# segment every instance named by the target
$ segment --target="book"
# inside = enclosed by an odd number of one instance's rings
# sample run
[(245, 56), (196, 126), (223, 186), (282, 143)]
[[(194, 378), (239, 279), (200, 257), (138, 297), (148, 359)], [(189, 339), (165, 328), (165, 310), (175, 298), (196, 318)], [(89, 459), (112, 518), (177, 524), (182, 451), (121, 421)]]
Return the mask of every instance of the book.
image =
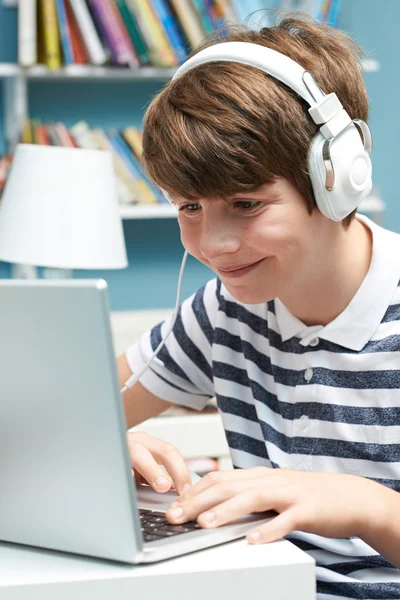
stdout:
[(143, 178), (150, 189), (154, 195), (160, 203), (164, 203), (169, 202), (168, 200), (159, 188), (155, 186), (153, 182), (148, 178), (146, 174), (142, 169), (140, 165), (142, 157), (143, 150), (142, 139), (142, 132), (135, 127), (129, 127), (124, 129), (121, 133), (122, 136), (134, 154), (139, 164), (141, 173)]
[(139, 60), (142, 65), (146, 65), (150, 62), (150, 58), (148, 50), (133, 13), (129, 9), (125, 0), (115, 0), (118, 9), (120, 13), (128, 33), (134, 46)]
[(88, 62), (88, 58), (86, 48), (82, 39), (80, 31), (70, 4), (69, 0), (65, 0), (65, 4), (67, 23), (70, 35), (71, 41), (72, 51), (74, 64), (85, 64)]
[(171, 4), (175, 12), (175, 14), (181, 25), (193, 49), (200, 44), (205, 36), (205, 32), (200, 22), (200, 18), (193, 5), (185, 0), (171, 0)]
[(55, 0), (40, 0), (40, 17), (42, 21), (43, 38), (44, 46), (44, 60), (49, 69), (56, 70), (60, 68), (61, 64), (60, 44)]
[(236, 13), (233, 8), (231, 0), (214, 0), (216, 5), (220, 12), (225, 23), (232, 24), (238, 23), (239, 19), (238, 15)]
[(204, 0), (204, 5), (212, 23), (213, 29), (223, 34), (226, 32), (225, 24), (223, 14), (221, 14), (219, 5), (216, 4), (214, 0)]
[[(192, 0), (194, 7), (198, 14), (203, 28), (206, 34), (211, 33), (214, 29), (213, 23), (207, 10), (203, 0)], [(239, 3), (242, 0), (238, 0)]]
[(121, 17), (113, 0), (89, 0), (89, 5), (100, 29), (110, 49), (114, 63), (121, 66), (127, 65), (132, 68), (136, 68), (140, 66), (136, 53), (125, 27)]
[(85, 45), (90, 62), (95, 65), (102, 65), (107, 61), (107, 56), (104, 50), (100, 39), (98, 35), (87, 6), (84, 0), (69, 0), (77, 24), (83, 41)]
[(342, 0), (331, 0), (331, 2), (328, 10), (326, 14), (326, 24), (331, 27), (335, 27), (337, 24), (340, 11), (341, 1)]
[(33, 144), (33, 134), (30, 120), (26, 118), (24, 121), (21, 134), (21, 143)]
[(188, 56), (188, 50), (178, 28), (177, 23), (166, 2), (166, 0), (150, 0), (151, 5), (161, 24), (172, 48), (177, 58), (179, 63), (184, 63)]
[(18, 61), (21, 66), (28, 67), (37, 63), (37, 15), (36, 17), (37, 7), (36, 0), (19, 0), (18, 11)]
[(137, 195), (141, 202), (148, 203), (157, 203), (157, 198), (149, 188), (143, 178), (143, 175), (135, 157), (120, 134), (115, 128), (107, 132), (107, 136), (125, 164), (128, 168), (136, 183)]
[(65, 0), (56, 0), (56, 7), (59, 26), (59, 32), (63, 56), (64, 62), (67, 66), (74, 63), (74, 58), (71, 37), (68, 24), (65, 4)]
[(61, 122), (56, 122), (54, 125), (54, 129), (59, 140), (61, 145), (67, 147), (73, 147), (71, 148), (78, 147), (72, 136), (65, 125)]
[(172, 67), (178, 64), (177, 58), (164, 32), (162, 27), (152, 9), (149, 0), (126, 0), (128, 6), (135, 16), (150, 52), (151, 61), (155, 66), (166, 67)]
[(118, 199), (121, 204), (132, 204), (138, 202), (136, 186), (135, 183), (126, 167), (105, 133), (102, 129), (92, 129), (92, 135), (99, 149), (106, 150), (110, 152), (112, 156), (114, 170), (116, 175), (118, 191)]

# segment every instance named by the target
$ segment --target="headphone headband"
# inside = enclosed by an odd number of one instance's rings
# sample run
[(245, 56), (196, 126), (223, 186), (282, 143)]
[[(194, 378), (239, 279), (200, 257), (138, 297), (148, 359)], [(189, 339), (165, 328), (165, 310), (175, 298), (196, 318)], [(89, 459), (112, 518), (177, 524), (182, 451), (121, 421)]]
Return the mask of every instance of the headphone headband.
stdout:
[[(270, 75), (290, 88), (309, 104), (308, 112), (316, 125), (321, 125), (311, 144), (308, 155), (309, 174), (317, 204), (324, 215), (335, 221), (339, 221), (352, 212), (369, 192), (372, 186), (370, 153), (371, 149), (371, 138), (367, 124), (357, 119), (353, 121), (343, 107), (335, 93), (324, 94), (310, 73), (289, 57), (279, 52), (261, 45), (247, 42), (221, 42), (203, 49), (189, 59), (178, 68), (173, 78), (173, 81), (192, 69), (203, 64), (222, 61), (242, 64), (254, 67)], [(362, 137), (354, 123), (361, 127)]]

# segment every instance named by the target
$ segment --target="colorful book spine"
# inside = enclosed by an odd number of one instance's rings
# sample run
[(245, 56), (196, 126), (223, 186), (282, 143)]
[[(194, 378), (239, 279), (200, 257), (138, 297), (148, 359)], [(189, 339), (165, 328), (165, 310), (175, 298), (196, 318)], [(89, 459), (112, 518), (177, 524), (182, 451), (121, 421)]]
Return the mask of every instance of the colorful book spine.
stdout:
[(178, 28), (176, 21), (165, 0), (151, 0), (151, 4), (155, 13), (156, 14), (173, 49), (178, 59), (179, 63), (183, 63), (188, 57), (188, 51), (185, 46), (185, 42), (182, 37)]
[(154, 13), (148, 0), (127, 0), (127, 4), (136, 17), (150, 52), (152, 62), (155, 66), (166, 67), (176, 66), (178, 62), (177, 58), (164, 32), (162, 27)]
[(90, 62), (95, 65), (102, 65), (106, 62), (107, 57), (93, 22), (87, 6), (84, 0), (69, 0), (78, 26), (87, 51)]
[(29, 119), (25, 119), (23, 124), (21, 138), (21, 142), (24, 143), (31, 144), (33, 143), (33, 139), (31, 123)]
[[(143, 150), (142, 141), (142, 132), (135, 127), (129, 127), (121, 132), (121, 135), (130, 149), (134, 154), (140, 166)], [(141, 173), (143, 178), (152, 192), (160, 203), (169, 202), (159, 188), (154, 185), (149, 179), (144, 171), (140, 167)]]
[(74, 64), (85, 64), (88, 62), (88, 58), (85, 46), (81, 37), (80, 31), (71, 7), (69, 0), (65, 0), (65, 4), (67, 23), (71, 38), (71, 42)]
[(125, 29), (122, 21), (115, 5), (112, 0), (90, 0), (90, 6), (94, 15), (111, 51), (114, 62), (118, 65), (128, 65), (132, 68), (136, 68), (140, 66), (137, 56), (129, 37)]
[(193, 49), (200, 44), (205, 36), (205, 32), (201, 24), (200, 19), (193, 5), (185, 0), (171, 0), (172, 5), (183, 29)]
[(211, 20), (212, 24), (214, 30), (225, 35), (226, 31), (225, 23), (223, 17), (223, 16), (220, 12), (219, 8), (214, 2), (214, 0), (203, 0), (207, 12)]
[(150, 61), (149, 53), (142, 35), (134, 17), (134, 16), (129, 9), (125, 0), (115, 0), (118, 9), (127, 31), (131, 39), (136, 51), (139, 60), (142, 65), (147, 65)]
[(74, 148), (78, 146), (77, 145), (72, 136), (65, 125), (61, 122), (56, 122), (54, 126), (57, 136), (62, 146)]
[(37, 9), (36, 0), (19, 0), (18, 11), (18, 61), (21, 66), (28, 67), (34, 65), (37, 61), (37, 22), (36, 15)]
[[(204, 4), (203, 0), (192, 0), (194, 6), (198, 14), (204, 30), (207, 34), (211, 33), (214, 29), (213, 23)], [(242, 0), (238, 0), (239, 2)]]
[(327, 25), (331, 27), (336, 27), (337, 25), (338, 20), (340, 11), (341, 1), (342, 0), (331, 0), (331, 2), (328, 13), (327, 12), (326, 21)]
[(136, 181), (136, 185), (138, 192), (138, 196), (142, 202), (149, 203), (157, 203), (157, 198), (149, 188), (145, 182), (140, 168), (133, 154), (122, 137), (117, 130), (110, 130), (107, 135), (116, 150), (128, 168), (130, 172)]
[(239, 20), (238, 16), (235, 12), (232, 6), (231, 0), (215, 0), (215, 3), (219, 10), (225, 23), (229, 23), (233, 24), (238, 22)]
[(70, 33), (68, 25), (65, 3), (65, 0), (56, 0), (56, 7), (59, 26), (59, 30), (62, 49), (63, 53), (64, 62), (67, 66), (74, 63), (74, 58)]
[(103, 130), (99, 129), (94, 129), (92, 132), (92, 136), (96, 143), (99, 149), (108, 151), (111, 153), (113, 160), (113, 165), (117, 180), (118, 194), (119, 202), (122, 204), (130, 204), (138, 202), (136, 186), (135, 182), (132, 178), (128, 170)]
[(60, 42), (59, 37), (57, 16), (55, 0), (41, 0), (40, 4), (41, 12), (43, 34), (44, 48), (45, 53), (44, 60), (49, 69), (56, 70), (60, 68), (61, 64)]

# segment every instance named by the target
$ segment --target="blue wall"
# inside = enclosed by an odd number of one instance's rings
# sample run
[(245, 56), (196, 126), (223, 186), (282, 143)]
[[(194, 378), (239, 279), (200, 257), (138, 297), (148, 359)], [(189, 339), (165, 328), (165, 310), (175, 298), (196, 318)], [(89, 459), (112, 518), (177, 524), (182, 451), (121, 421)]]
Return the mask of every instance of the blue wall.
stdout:
[[(400, 90), (400, 74), (394, 58), (400, 54), (400, 41), (397, 29), (400, 21), (400, 0), (342, 0), (342, 9), (338, 26), (351, 34), (369, 55), (379, 61), (382, 67), (380, 72), (366, 74), (366, 83), (371, 106), (370, 123), (374, 140), (374, 184), (379, 187), (387, 206), (385, 221), (387, 227), (400, 233), (400, 207), (397, 202), (396, 178), (392, 174), (400, 159), (400, 152), (397, 140), (400, 124), (392, 105)], [(120, 271), (75, 272), (74, 277), (104, 277), (109, 283), (112, 310), (127, 310), (137, 308), (172, 307), (175, 301), (176, 286), (182, 252), (177, 223), (172, 219), (124, 221), (124, 229), (129, 261), (128, 269)], [(91, 126), (120, 127), (139, 123), (145, 106), (159, 87), (160, 83), (123, 82), (111, 84), (98, 82), (80, 83), (31, 82), (29, 86), (30, 102), (30, 116), (44, 119), (60, 119), (69, 125), (83, 117)], [(6, 9), (0, 5), (0, 62), (16, 62), (17, 52), (16, 9)], [(193, 292), (213, 274), (205, 267), (191, 258), (186, 269), (183, 292), (183, 298)], [(10, 265), (0, 262), (0, 277), (9, 277)], [(2, 105), (0, 99), (0, 152), (2, 147)], [(271, 6), (271, 2), (266, 0), (266, 6)]]

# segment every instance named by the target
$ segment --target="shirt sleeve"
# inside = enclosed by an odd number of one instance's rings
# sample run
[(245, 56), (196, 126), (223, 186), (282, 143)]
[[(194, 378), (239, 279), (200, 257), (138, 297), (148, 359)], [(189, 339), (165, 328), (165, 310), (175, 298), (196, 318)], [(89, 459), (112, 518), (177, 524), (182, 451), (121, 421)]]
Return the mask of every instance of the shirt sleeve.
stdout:
[[(181, 304), (175, 324), (165, 344), (140, 379), (140, 383), (153, 394), (164, 400), (195, 409), (201, 410), (214, 394), (212, 366), (212, 348), (214, 333), (214, 326), (219, 307), (219, 288), (217, 278), (208, 282), (196, 293)], [(166, 334), (171, 322), (171, 318), (156, 326), (141, 336), (141, 338), (126, 351), (126, 359), (133, 373), (138, 373), (143, 367)]]

